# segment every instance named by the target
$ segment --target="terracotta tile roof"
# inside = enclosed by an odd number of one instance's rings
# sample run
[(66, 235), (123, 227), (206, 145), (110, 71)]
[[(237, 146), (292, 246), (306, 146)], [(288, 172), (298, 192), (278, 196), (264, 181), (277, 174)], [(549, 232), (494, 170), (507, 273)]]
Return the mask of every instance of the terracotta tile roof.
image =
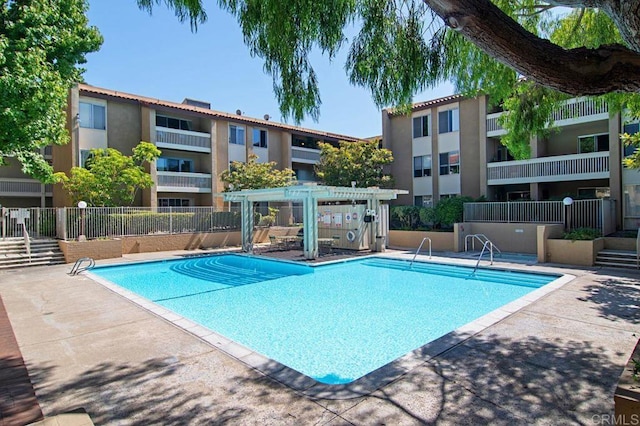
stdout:
[(107, 89), (97, 87), (86, 84), (78, 84), (80, 95), (97, 95), (101, 96), (121, 99), (136, 102), (145, 106), (154, 106), (180, 110), (204, 115), (214, 118), (257, 125), (265, 127), (290, 131), (294, 133), (312, 136), (348, 141), (359, 141), (361, 138), (299, 127), (291, 125), (231, 113), (223, 112), (186, 104), (173, 102)]
[[(457, 94), (452, 95), (435, 99), (416, 103), (412, 104), (412, 111), (418, 111), (430, 108), (437, 105), (449, 103), (453, 101), (459, 101), (465, 99), (465, 95)], [(386, 110), (390, 116), (402, 114), (396, 112), (394, 108), (390, 108)]]

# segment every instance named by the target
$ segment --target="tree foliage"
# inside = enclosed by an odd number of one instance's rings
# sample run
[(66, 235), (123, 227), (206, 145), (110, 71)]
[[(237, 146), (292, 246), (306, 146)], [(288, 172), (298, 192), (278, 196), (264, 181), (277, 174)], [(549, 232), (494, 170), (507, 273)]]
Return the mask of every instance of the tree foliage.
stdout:
[(246, 189), (258, 189), (282, 187), (290, 185), (295, 183), (296, 179), (294, 171), (290, 168), (286, 168), (282, 170), (277, 170), (277, 163), (273, 161), (269, 162), (257, 162), (258, 156), (252, 153), (249, 157), (247, 162), (233, 161), (229, 170), (226, 170), (221, 173), (220, 178), (226, 185), (225, 191), (238, 191)]
[(145, 164), (151, 163), (159, 157), (161, 153), (155, 145), (148, 142), (140, 142), (133, 150), (133, 155), (125, 156), (117, 150), (112, 148), (91, 150), (85, 167), (73, 167), (70, 171), (70, 177), (62, 172), (55, 173), (54, 177), (70, 195), (74, 204), (82, 200), (95, 207), (112, 207), (132, 205), (139, 190), (153, 187), (153, 181), (150, 175), (144, 168)]
[[(415, 92), (448, 81), (453, 82), (460, 93), (471, 96), (481, 93), (488, 94), (494, 106), (510, 110), (501, 123), (509, 133), (503, 142), (517, 159), (529, 156), (528, 142), (531, 136), (544, 134), (546, 128), (553, 126), (548, 113), (569, 97), (586, 95), (607, 97), (610, 107), (629, 108), (633, 117), (640, 116), (637, 99), (640, 88), (640, 14), (636, 2), (611, 0), (575, 1), (501, 0), (411, 0), (400, 2), (381, 0), (318, 0), (311, 2), (295, 0), (284, 2), (277, 0), (219, 0), (221, 8), (230, 12), (237, 18), (251, 53), (265, 60), (265, 71), (273, 75), (274, 89), (284, 117), (292, 117), (297, 123), (307, 114), (317, 119), (321, 102), (317, 79), (309, 54), (318, 49), (333, 59), (340, 48), (349, 48), (345, 68), (350, 81), (371, 91), (373, 99), (379, 107), (398, 106), (406, 112)], [(201, 18), (202, 0), (165, 0), (169, 6), (192, 8), (192, 19)], [(349, 43), (345, 32), (355, 24), (358, 32)], [(154, 0), (144, 0), (149, 9)]]
[[(292, 116), (297, 122), (306, 114), (317, 117), (320, 100), (316, 75), (308, 56), (317, 48), (333, 59), (339, 49), (349, 44), (345, 32), (354, 22), (359, 26), (357, 35), (351, 39), (346, 67), (350, 81), (371, 90), (375, 102), (380, 106), (406, 105), (417, 91), (451, 79), (463, 93), (482, 91), (492, 94), (498, 103), (512, 93), (520, 77), (573, 95), (598, 95), (614, 91), (638, 92), (640, 84), (640, 15), (633, 2), (598, 0), (588, 2), (521, 0), (516, 2), (505, 0), (412, 0), (400, 2), (381, 0), (327, 0), (283, 2), (279, 0), (219, 0), (220, 7), (236, 16), (252, 54), (264, 58), (266, 71), (273, 76), (275, 91), (285, 117)], [(166, 0), (175, 8), (193, 3), (194, 18), (203, 6), (201, 0)], [(565, 6), (559, 12), (554, 6)]]
[(39, 152), (40, 148), (54, 144), (65, 144), (69, 138), (65, 125), (66, 120), (65, 110), (68, 91), (72, 84), (79, 81), (83, 70), (76, 66), (85, 62), (85, 54), (98, 50), (102, 42), (102, 38), (97, 29), (89, 26), (86, 15), (87, 5), (86, 0), (15, 0), (0, 3), (0, 162), (11, 156), (21, 162), (23, 172), (45, 182), (51, 182), (53, 170)]
[(351, 182), (356, 182), (356, 186), (363, 188), (374, 186), (383, 187), (389, 187), (392, 183), (392, 177), (384, 173), (384, 166), (390, 164), (393, 160), (392, 152), (384, 148), (379, 148), (377, 140), (368, 142), (341, 142), (339, 149), (328, 143), (320, 143), (320, 162), (316, 166), (316, 174), (324, 184), (332, 186), (351, 186)]

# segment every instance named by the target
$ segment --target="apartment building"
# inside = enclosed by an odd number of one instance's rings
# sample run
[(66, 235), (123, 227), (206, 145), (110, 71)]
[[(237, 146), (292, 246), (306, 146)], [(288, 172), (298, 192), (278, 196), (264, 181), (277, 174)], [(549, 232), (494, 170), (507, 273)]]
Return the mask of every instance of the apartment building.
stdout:
[(497, 123), (502, 112), (488, 111), (487, 97), (467, 98), (456, 95), (414, 104), (410, 115), (395, 114), (393, 110), (383, 110), (383, 146), (393, 150), (395, 160), (392, 169), (398, 187), (409, 190), (409, 194), (395, 203), (429, 206), (446, 196), (461, 195), (474, 197), (485, 196), (489, 201), (556, 200), (569, 196), (575, 199), (608, 198), (615, 200), (617, 227), (621, 229), (637, 229), (640, 224), (640, 171), (623, 169), (622, 159), (633, 150), (621, 144), (619, 135), (624, 132), (637, 133), (639, 125), (620, 114), (610, 114), (606, 104), (583, 98), (569, 100), (553, 114), (555, 129), (546, 137), (533, 138), (530, 142), (531, 159), (515, 161), (500, 142), (500, 137), (506, 133)]
[(480, 171), (480, 146), (479, 122), (481, 115), (479, 99), (467, 99), (459, 95), (447, 97), (414, 104), (410, 115), (396, 113), (392, 110), (382, 110), (382, 146), (392, 151), (395, 158), (390, 171), (394, 177), (397, 188), (408, 190), (410, 194), (398, 196), (397, 205), (412, 205), (431, 206), (442, 198), (460, 195), (468, 195), (476, 198), (481, 195)]
[[(336, 145), (341, 141), (357, 141), (354, 137), (313, 130), (271, 121), (267, 115), (262, 119), (245, 116), (239, 111), (235, 114), (212, 110), (209, 103), (190, 99), (177, 103), (81, 84), (70, 90), (67, 111), (67, 125), (72, 140), (67, 145), (48, 148), (46, 153), (55, 170), (68, 172), (73, 166), (83, 166), (92, 148), (114, 148), (127, 155), (141, 141), (152, 142), (162, 151), (162, 155), (149, 170), (155, 183), (152, 188), (141, 192), (135, 204), (141, 206), (219, 206), (223, 202), (215, 194), (224, 190), (219, 174), (228, 168), (231, 161), (246, 161), (250, 154), (256, 154), (259, 162), (275, 161), (280, 168), (293, 168), (300, 182), (315, 181), (314, 166), (319, 162), (320, 154), (317, 143), (321, 141)], [(60, 185), (44, 185), (23, 175), (16, 164), (0, 169), (0, 205), (7, 207), (37, 207), (70, 205), (71, 200)]]

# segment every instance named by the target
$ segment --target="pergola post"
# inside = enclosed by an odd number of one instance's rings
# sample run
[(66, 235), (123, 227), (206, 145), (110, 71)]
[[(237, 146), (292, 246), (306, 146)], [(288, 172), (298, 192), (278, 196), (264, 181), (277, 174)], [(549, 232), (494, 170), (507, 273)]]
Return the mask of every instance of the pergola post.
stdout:
[(309, 193), (303, 199), (303, 222), (304, 230), (303, 247), (305, 259), (315, 259), (318, 255), (318, 243), (317, 239), (318, 233), (318, 227), (317, 214), (318, 210), (317, 205), (317, 199)]
[(241, 200), (241, 215), (242, 219), (241, 226), (241, 231), (242, 247), (243, 251), (249, 253), (253, 253), (253, 230), (254, 226), (253, 203), (252, 201), (249, 201), (246, 197)]

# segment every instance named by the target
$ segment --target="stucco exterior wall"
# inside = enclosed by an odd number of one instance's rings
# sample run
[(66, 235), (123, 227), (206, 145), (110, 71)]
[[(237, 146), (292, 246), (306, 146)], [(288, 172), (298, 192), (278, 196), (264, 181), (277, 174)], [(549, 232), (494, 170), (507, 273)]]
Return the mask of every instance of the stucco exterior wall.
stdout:
[[(433, 251), (454, 251), (454, 234), (451, 232), (436, 232), (414, 231), (410, 231), (390, 230), (388, 235), (389, 241), (388, 246), (391, 248), (396, 248), (417, 249), (424, 237), (427, 237), (431, 239), (431, 246)], [(428, 253), (428, 242), (426, 242), (421, 251), (422, 254)]]

